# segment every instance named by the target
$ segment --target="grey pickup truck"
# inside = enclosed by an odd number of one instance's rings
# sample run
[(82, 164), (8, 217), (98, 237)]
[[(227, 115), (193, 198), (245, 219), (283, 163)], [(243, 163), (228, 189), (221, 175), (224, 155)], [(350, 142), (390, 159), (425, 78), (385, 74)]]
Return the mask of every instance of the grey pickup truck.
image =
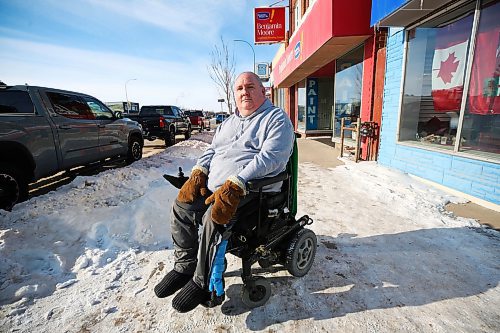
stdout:
[(104, 161), (110, 158), (123, 159), (130, 163), (141, 159), (143, 145), (142, 128), (137, 122), (122, 117), (121, 113), (111, 111), (105, 104), (93, 97), (85, 94), (49, 88), (30, 86), (4, 86), (0, 87), (0, 209), (9, 210), (17, 202), (28, 197), (28, 184), (71, 168)]

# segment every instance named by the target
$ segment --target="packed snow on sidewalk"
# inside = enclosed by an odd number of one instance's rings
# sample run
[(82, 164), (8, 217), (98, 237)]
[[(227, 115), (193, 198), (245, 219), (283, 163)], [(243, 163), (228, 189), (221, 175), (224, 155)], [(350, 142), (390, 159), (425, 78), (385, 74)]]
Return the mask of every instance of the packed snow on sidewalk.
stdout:
[(267, 271), (254, 267), (272, 284), (273, 294), (263, 307), (247, 309), (241, 301), (240, 259), (229, 255), (226, 276), (226, 299), (222, 306), (210, 309), (199, 307), (187, 314), (180, 314), (171, 308), (171, 298), (156, 299), (153, 287), (173, 266), (173, 247), (169, 227), (170, 208), (178, 191), (161, 177), (164, 173), (176, 174), (179, 166), (188, 172), (211, 138), (203, 134), (124, 168), (109, 170), (96, 176), (80, 177), (55, 191), (18, 205), (10, 213), (0, 212), (0, 332), (240, 332), (254, 331), (277, 332), (496, 332), (500, 331), (500, 238), (497, 232), (482, 227), (474, 220), (455, 217), (443, 209), (446, 202), (464, 201), (422, 184), (402, 173), (368, 162), (327, 169), (311, 164), (301, 164), (299, 170), (299, 217), (307, 213), (315, 222), (309, 227), (319, 236), (316, 260), (309, 274), (297, 279), (278, 266)]

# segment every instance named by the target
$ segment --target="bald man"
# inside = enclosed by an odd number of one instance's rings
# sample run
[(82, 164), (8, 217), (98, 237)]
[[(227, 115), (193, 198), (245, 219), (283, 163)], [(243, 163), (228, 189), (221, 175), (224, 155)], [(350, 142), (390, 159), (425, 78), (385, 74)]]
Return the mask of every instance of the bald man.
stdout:
[[(218, 299), (220, 304), (224, 298), (222, 273), (215, 263), (223, 259), (228, 233), (224, 231), (237, 209), (246, 205), (256, 205), (257, 193), (247, 191), (246, 184), (249, 180), (275, 176), (284, 171), (293, 149), (294, 135), (293, 125), (285, 112), (271, 103), (265, 96), (265, 89), (257, 75), (251, 72), (243, 72), (236, 79), (234, 88), (237, 110), (216, 129), (211, 145), (201, 156), (192, 170), (190, 177), (180, 190), (172, 210), (171, 229), (174, 246), (175, 266), (155, 288), (156, 295), (161, 298), (169, 296), (181, 289), (173, 299), (172, 305), (178, 312), (188, 312), (202, 304)], [(280, 192), (281, 182), (264, 187), (264, 192)], [(199, 225), (203, 228), (201, 237), (197, 236)]]

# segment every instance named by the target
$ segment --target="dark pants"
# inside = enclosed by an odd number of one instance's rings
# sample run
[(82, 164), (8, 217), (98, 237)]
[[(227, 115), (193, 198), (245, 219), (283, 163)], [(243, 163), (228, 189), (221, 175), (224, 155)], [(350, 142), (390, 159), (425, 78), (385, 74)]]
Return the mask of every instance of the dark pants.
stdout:
[[(209, 276), (217, 245), (222, 241), (223, 235), (226, 240), (230, 234), (228, 228), (214, 223), (211, 218), (211, 212), (212, 206), (206, 206), (204, 203), (205, 198), (199, 197), (191, 204), (182, 203), (176, 200), (173, 206), (171, 222), (171, 230), (174, 246), (174, 257), (175, 259), (174, 270), (180, 273), (187, 274), (194, 274), (194, 282), (204, 289), (208, 288)], [(256, 200), (258, 194), (254, 193), (250, 193), (240, 200), (239, 207), (249, 204), (258, 204)], [(198, 234), (200, 225), (202, 229), (201, 235)]]

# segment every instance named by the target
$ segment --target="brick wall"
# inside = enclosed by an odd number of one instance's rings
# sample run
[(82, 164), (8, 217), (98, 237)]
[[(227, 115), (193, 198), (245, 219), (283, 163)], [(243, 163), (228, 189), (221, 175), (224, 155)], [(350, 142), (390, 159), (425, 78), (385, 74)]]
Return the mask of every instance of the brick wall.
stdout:
[(382, 115), (381, 138), (378, 163), (389, 166), (434, 182), (496, 204), (500, 204), (500, 164), (490, 163), (444, 153), (396, 144), (396, 134), (399, 110), (399, 103), (401, 87), (404, 38), (403, 30), (396, 28), (391, 28), (388, 33), (387, 48), (387, 58)]

